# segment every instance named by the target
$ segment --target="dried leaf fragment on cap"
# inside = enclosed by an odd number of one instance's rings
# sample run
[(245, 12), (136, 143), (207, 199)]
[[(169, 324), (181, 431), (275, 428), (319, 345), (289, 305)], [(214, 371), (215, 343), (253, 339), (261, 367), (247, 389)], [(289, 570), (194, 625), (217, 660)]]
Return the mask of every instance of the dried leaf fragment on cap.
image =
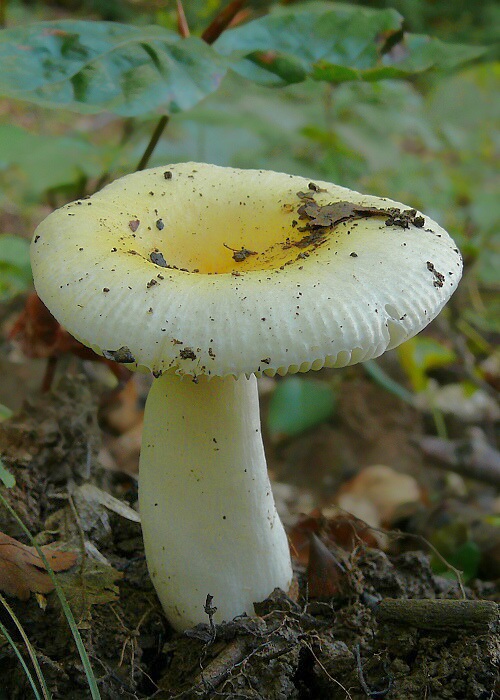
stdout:
[[(22, 600), (27, 600), (31, 592), (48, 593), (53, 590), (54, 585), (39, 554), (34, 547), (25, 545), (5, 534), (0, 532), (0, 589), (9, 595), (15, 596)], [(52, 570), (56, 572), (67, 570), (76, 563), (76, 553), (52, 548), (49, 544), (41, 548)]]

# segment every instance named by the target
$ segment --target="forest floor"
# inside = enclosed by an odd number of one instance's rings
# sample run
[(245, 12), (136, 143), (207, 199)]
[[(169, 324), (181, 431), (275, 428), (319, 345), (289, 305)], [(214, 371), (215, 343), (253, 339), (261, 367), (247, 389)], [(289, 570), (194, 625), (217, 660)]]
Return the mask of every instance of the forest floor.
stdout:
[[(497, 696), (500, 649), (498, 610), (498, 527), (489, 527), (485, 513), (494, 501), (493, 487), (434, 467), (417, 442), (429, 429), (429, 418), (369, 380), (361, 367), (344, 371), (335, 417), (293, 440), (277, 443), (264, 436), (277, 503), (290, 537), (297, 583), (291, 598), (279, 591), (255, 607), (256, 614), (213, 627), (210, 620), (183, 634), (173, 632), (164, 617), (148, 575), (137, 511), (137, 466), (143, 402), (148, 380), (135, 377), (121, 393), (110, 391), (100, 366), (71, 359), (59, 370), (52, 390), (43, 394), (36, 390), (45, 363), (22, 360), (6, 346), (1, 358), (0, 402), (15, 404), (14, 416), (0, 423), (0, 455), (17, 484), (1, 492), (39, 542), (77, 552), (77, 564), (57, 575), (78, 623), (103, 698), (239, 698), (275, 700), (456, 698), (493, 700)], [(9, 602), (36, 652), (53, 697), (68, 700), (90, 697), (82, 664), (56, 594), (34, 594), (24, 600), (9, 596)], [(478, 570), (465, 586), (434, 551), (435, 533), (457, 533), (457, 523), (473, 535), (481, 558)], [(410, 484), (410, 496), (374, 498), (385, 514), (374, 520), (367, 512), (372, 528), (341, 508), (355, 500), (357, 509), (370, 509), (370, 487), (362, 481), (367, 467), (383, 464), (399, 492)], [(0, 698), (11, 700), (33, 697), (28, 680), (11, 647), (0, 634)], [(5, 508), (0, 507), (0, 532), (29, 545), (21, 529)], [(0, 619), (22, 649), (22, 640), (6, 609), (0, 605)], [(271, 380), (261, 383), (264, 426), (268, 399), (273, 388)], [(333, 371), (324, 369), (318, 376), (329, 382)], [(455, 434), (465, 435), (465, 426), (456, 421)], [(397, 482), (400, 472), (409, 482)]]

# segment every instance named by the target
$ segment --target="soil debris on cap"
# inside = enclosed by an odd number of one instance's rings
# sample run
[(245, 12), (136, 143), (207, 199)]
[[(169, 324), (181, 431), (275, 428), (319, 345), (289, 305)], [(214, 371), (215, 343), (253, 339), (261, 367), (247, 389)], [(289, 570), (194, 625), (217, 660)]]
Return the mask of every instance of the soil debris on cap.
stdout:
[(136, 219), (129, 221), (129, 228), (130, 228), (132, 232), (136, 232), (140, 224), (140, 220)]
[(424, 227), (425, 220), (423, 216), (417, 214), (416, 209), (410, 209), (402, 211), (396, 208), (391, 208), (387, 210), (389, 218), (385, 222), (386, 226), (399, 226), (403, 228), (408, 228), (410, 223), (419, 228)]
[(234, 252), (233, 253), (232, 258), (237, 262), (242, 262), (250, 256), (258, 254), (256, 251), (252, 251), (245, 248), (243, 245), (241, 249), (233, 249), (228, 245), (224, 243), (224, 247)]
[(183, 359), (195, 360), (196, 359), (196, 355), (193, 350), (189, 347), (186, 347), (181, 350), (180, 351), (179, 356)]
[(428, 260), (426, 264), (428, 271), (432, 272), (435, 278), (433, 283), (435, 287), (443, 287), (445, 279), (444, 275), (438, 271), (436, 269), (433, 263)]
[(309, 183), (309, 192), (298, 191), (297, 195), (303, 202), (297, 210), (300, 220), (307, 222), (297, 230), (310, 233), (294, 244), (299, 247), (305, 247), (311, 244), (318, 245), (324, 241), (325, 234), (334, 227), (343, 222), (372, 217), (387, 217), (385, 222), (386, 226), (398, 226), (402, 228), (408, 228), (411, 223), (420, 228), (424, 226), (425, 220), (423, 216), (417, 215), (416, 209), (401, 210), (397, 208), (384, 209), (373, 207), (367, 207), (346, 201), (341, 201), (324, 205), (318, 204), (314, 199), (315, 193), (322, 191), (313, 183)]
[(162, 267), (167, 267), (167, 263), (162, 253), (158, 251), (154, 251), (150, 253), (150, 260), (155, 264)]
[(127, 346), (123, 346), (116, 350), (103, 350), (102, 353), (105, 358), (119, 363), (126, 364), (135, 363), (135, 357)]

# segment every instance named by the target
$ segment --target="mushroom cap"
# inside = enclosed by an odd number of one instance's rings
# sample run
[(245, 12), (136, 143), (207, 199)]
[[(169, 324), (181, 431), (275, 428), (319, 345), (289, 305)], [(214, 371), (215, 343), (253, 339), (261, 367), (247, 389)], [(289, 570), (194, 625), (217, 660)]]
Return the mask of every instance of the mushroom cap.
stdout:
[(55, 317), (72, 334), (95, 351), (135, 369), (183, 374), (218, 376), (265, 373), (269, 375), (348, 365), (378, 356), (419, 332), (436, 316), (456, 288), (462, 272), (462, 257), (449, 235), (435, 222), (392, 200), (361, 194), (329, 183), (263, 170), (243, 170), (198, 163), (183, 163), (146, 170), (122, 177), (91, 197), (71, 203), (52, 213), (37, 227), (30, 250), (36, 291)]

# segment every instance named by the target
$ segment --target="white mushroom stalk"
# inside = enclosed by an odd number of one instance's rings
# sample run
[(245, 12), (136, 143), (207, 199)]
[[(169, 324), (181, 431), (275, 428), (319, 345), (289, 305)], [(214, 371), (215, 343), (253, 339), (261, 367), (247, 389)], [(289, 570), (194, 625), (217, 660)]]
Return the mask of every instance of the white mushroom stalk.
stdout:
[(124, 176), (87, 200), (78, 200), (52, 213), (36, 230), (32, 244), (32, 264), (36, 290), (61, 325), (95, 351), (139, 371), (149, 371), (156, 377), (147, 403), (139, 479), (140, 505), (149, 570), (170, 622), (179, 629), (207, 620), (204, 605), (207, 595), (213, 595), (217, 621), (253, 611), (253, 603), (268, 596), (276, 586), (286, 590), (291, 582), (291, 567), (285, 534), (274, 509), (262, 445), (254, 374), (274, 375), (343, 366), (376, 357), (419, 332), (437, 315), (456, 288), (462, 272), (461, 256), (451, 238), (436, 222), (393, 200), (363, 195), (332, 184), (269, 171), (247, 171), (186, 162)]
[(293, 579), (288, 542), (276, 510), (267, 471), (260, 427), (258, 397), (255, 377), (201, 379), (197, 384), (174, 375), (165, 375), (156, 380), (148, 396), (140, 464), (140, 510), (143, 515), (143, 534), (149, 571), (169, 621), (178, 629), (189, 627), (203, 619), (203, 608), (208, 593), (213, 596), (213, 605), (217, 607), (214, 620), (229, 620), (242, 613), (253, 614), (253, 603), (265, 599), (276, 586), (287, 592)]

